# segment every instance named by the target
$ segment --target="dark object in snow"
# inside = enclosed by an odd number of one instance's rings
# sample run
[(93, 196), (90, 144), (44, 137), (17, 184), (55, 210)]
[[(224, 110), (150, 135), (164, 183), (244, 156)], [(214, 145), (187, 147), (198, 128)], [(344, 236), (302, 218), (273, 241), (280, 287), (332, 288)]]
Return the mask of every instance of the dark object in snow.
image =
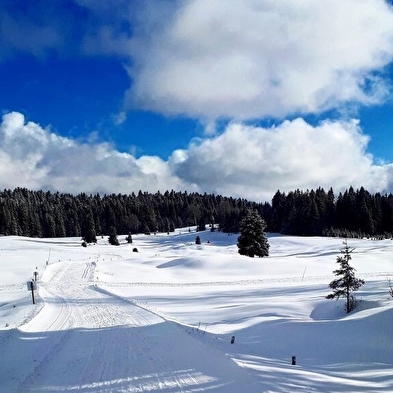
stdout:
[(294, 365), (296, 365), (296, 356), (292, 356), (291, 364)]
[(231, 339), (231, 344), (234, 344), (235, 340), (235, 336), (232, 336)]

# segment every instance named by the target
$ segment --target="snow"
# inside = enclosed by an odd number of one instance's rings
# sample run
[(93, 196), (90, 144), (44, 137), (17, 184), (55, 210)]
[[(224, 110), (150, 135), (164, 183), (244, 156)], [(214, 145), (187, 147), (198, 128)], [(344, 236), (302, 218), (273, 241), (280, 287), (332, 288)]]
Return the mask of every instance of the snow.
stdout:
[[(269, 235), (270, 254), (268, 258), (248, 258), (237, 254), (236, 236), (206, 231), (199, 234), (203, 244), (195, 245), (195, 227), (190, 234), (187, 227), (170, 234), (133, 235), (133, 244), (126, 244), (125, 236), (119, 236), (120, 246), (109, 246), (106, 237), (98, 240), (98, 244), (83, 248), (79, 238), (55, 239), (39, 239), (16, 237), (0, 237), (0, 392), (84, 392), (218, 392), (222, 393), (301, 392), (393, 392), (393, 344), (391, 338), (393, 319), (393, 300), (390, 295), (387, 279), (393, 277), (391, 258), (393, 247), (392, 240), (353, 239), (348, 242), (353, 251), (351, 264), (357, 269), (357, 277), (367, 280), (357, 293), (358, 306), (352, 313), (345, 314), (343, 301), (325, 300), (343, 239), (314, 237), (307, 238)], [(37, 305), (33, 305), (26, 283), (38, 271)], [(292, 356), (296, 356), (296, 365), (291, 364)]]

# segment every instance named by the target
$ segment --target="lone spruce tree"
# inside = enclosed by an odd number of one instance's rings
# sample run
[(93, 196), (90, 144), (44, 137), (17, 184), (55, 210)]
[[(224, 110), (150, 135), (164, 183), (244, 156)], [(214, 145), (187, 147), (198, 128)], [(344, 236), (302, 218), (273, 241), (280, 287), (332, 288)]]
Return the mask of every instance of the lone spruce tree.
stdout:
[(245, 218), (241, 221), (240, 226), (240, 235), (237, 242), (238, 250), (239, 254), (244, 255), (251, 257), (257, 256), (258, 257), (264, 257), (269, 255), (269, 245), (265, 233), (266, 224), (263, 218), (259, 214), (256, 210), (249, 210)]
[(348, 313), (356, 307), (356, 298), (352, 293), (360, 288), (365, 282), (363, 279), (359, 279), (355, 277), (355, 269), (348, 263), (352, 259), (351, 254), (354, 249), (350, 249), (346, 240), (343, 242), (344, 248), (340, 251), (341, 255), (337, 257), (337, 262), (340, 266), (339, 268), (333, 271), (333, 272), (338, 278), (332, 281), (328, 286), (334, 291), (325, 297), (328, 299), (338, 299), (342, 297), (346, 299), (345, 311)]
[(114, 245), (119, 246), (119, 241), (118, 241), (116, 228), (113, 226), (111, 226), (109, 230), (109, 235), (108, 240), (111, 245)]

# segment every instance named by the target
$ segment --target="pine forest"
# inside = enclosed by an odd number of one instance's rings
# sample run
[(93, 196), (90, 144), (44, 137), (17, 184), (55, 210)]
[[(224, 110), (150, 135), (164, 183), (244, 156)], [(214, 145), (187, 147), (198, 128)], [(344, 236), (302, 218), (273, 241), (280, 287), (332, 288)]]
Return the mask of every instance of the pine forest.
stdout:
[(331, 188), (327, 192), (322, 188), (304, 191), (297, 190), (286, 193), (277, 191), (271, 202), (260, 203), (218, 195), (168, 191), (154, 194), (140, 191), (136, 194), (88, 195), (84, 193), (77, 195), (55, 192), (36, 191), (20, 188), (0, 191), (0, 234), (36, 237), (84, 237), (88, 231), (92, 231), (98, 236), (108, 234), (113, 227), (118, 234), (170, 232), (175, 228), (197, 226), (198, 230), (208, 229), (234, 233), (239, 231), (240, 223), (250, 209), (257, 211), (266, 222), (266, 231), (301, 236), (332, 236), (389, 238), (393, 237), (393, 194), (372, 194), (363, 188), (355, 189), (351, 187), (335, 196)]

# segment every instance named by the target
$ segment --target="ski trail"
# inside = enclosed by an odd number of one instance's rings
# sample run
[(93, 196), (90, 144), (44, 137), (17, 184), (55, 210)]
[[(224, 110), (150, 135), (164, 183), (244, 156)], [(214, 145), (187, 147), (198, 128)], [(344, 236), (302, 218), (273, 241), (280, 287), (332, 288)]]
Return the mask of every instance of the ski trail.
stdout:
[[(260, 386), (252, 374), (236, 365), (230, 358), (215, 347), (188, 332), (183, 328), (135, 304), (91, 287), (95, 264), (84, 261), (68, 261), (50, 265), (44, 275), (40, 290), (40, 296), (45, 304), (37, 316), (21, 327), (5, 347), (5, 356), (9, 357), (9, 365), (0, 371), (0, 379), (11, 374), (15, 376), (7, 385), (7, 393), (68, 392), (98, 393), (121, 392), (186, 392), (201, 391), (235, 393), (242, 391), (260, 392)], [(15, 345), (20, 347), (21, 352), (15, 350)]]

